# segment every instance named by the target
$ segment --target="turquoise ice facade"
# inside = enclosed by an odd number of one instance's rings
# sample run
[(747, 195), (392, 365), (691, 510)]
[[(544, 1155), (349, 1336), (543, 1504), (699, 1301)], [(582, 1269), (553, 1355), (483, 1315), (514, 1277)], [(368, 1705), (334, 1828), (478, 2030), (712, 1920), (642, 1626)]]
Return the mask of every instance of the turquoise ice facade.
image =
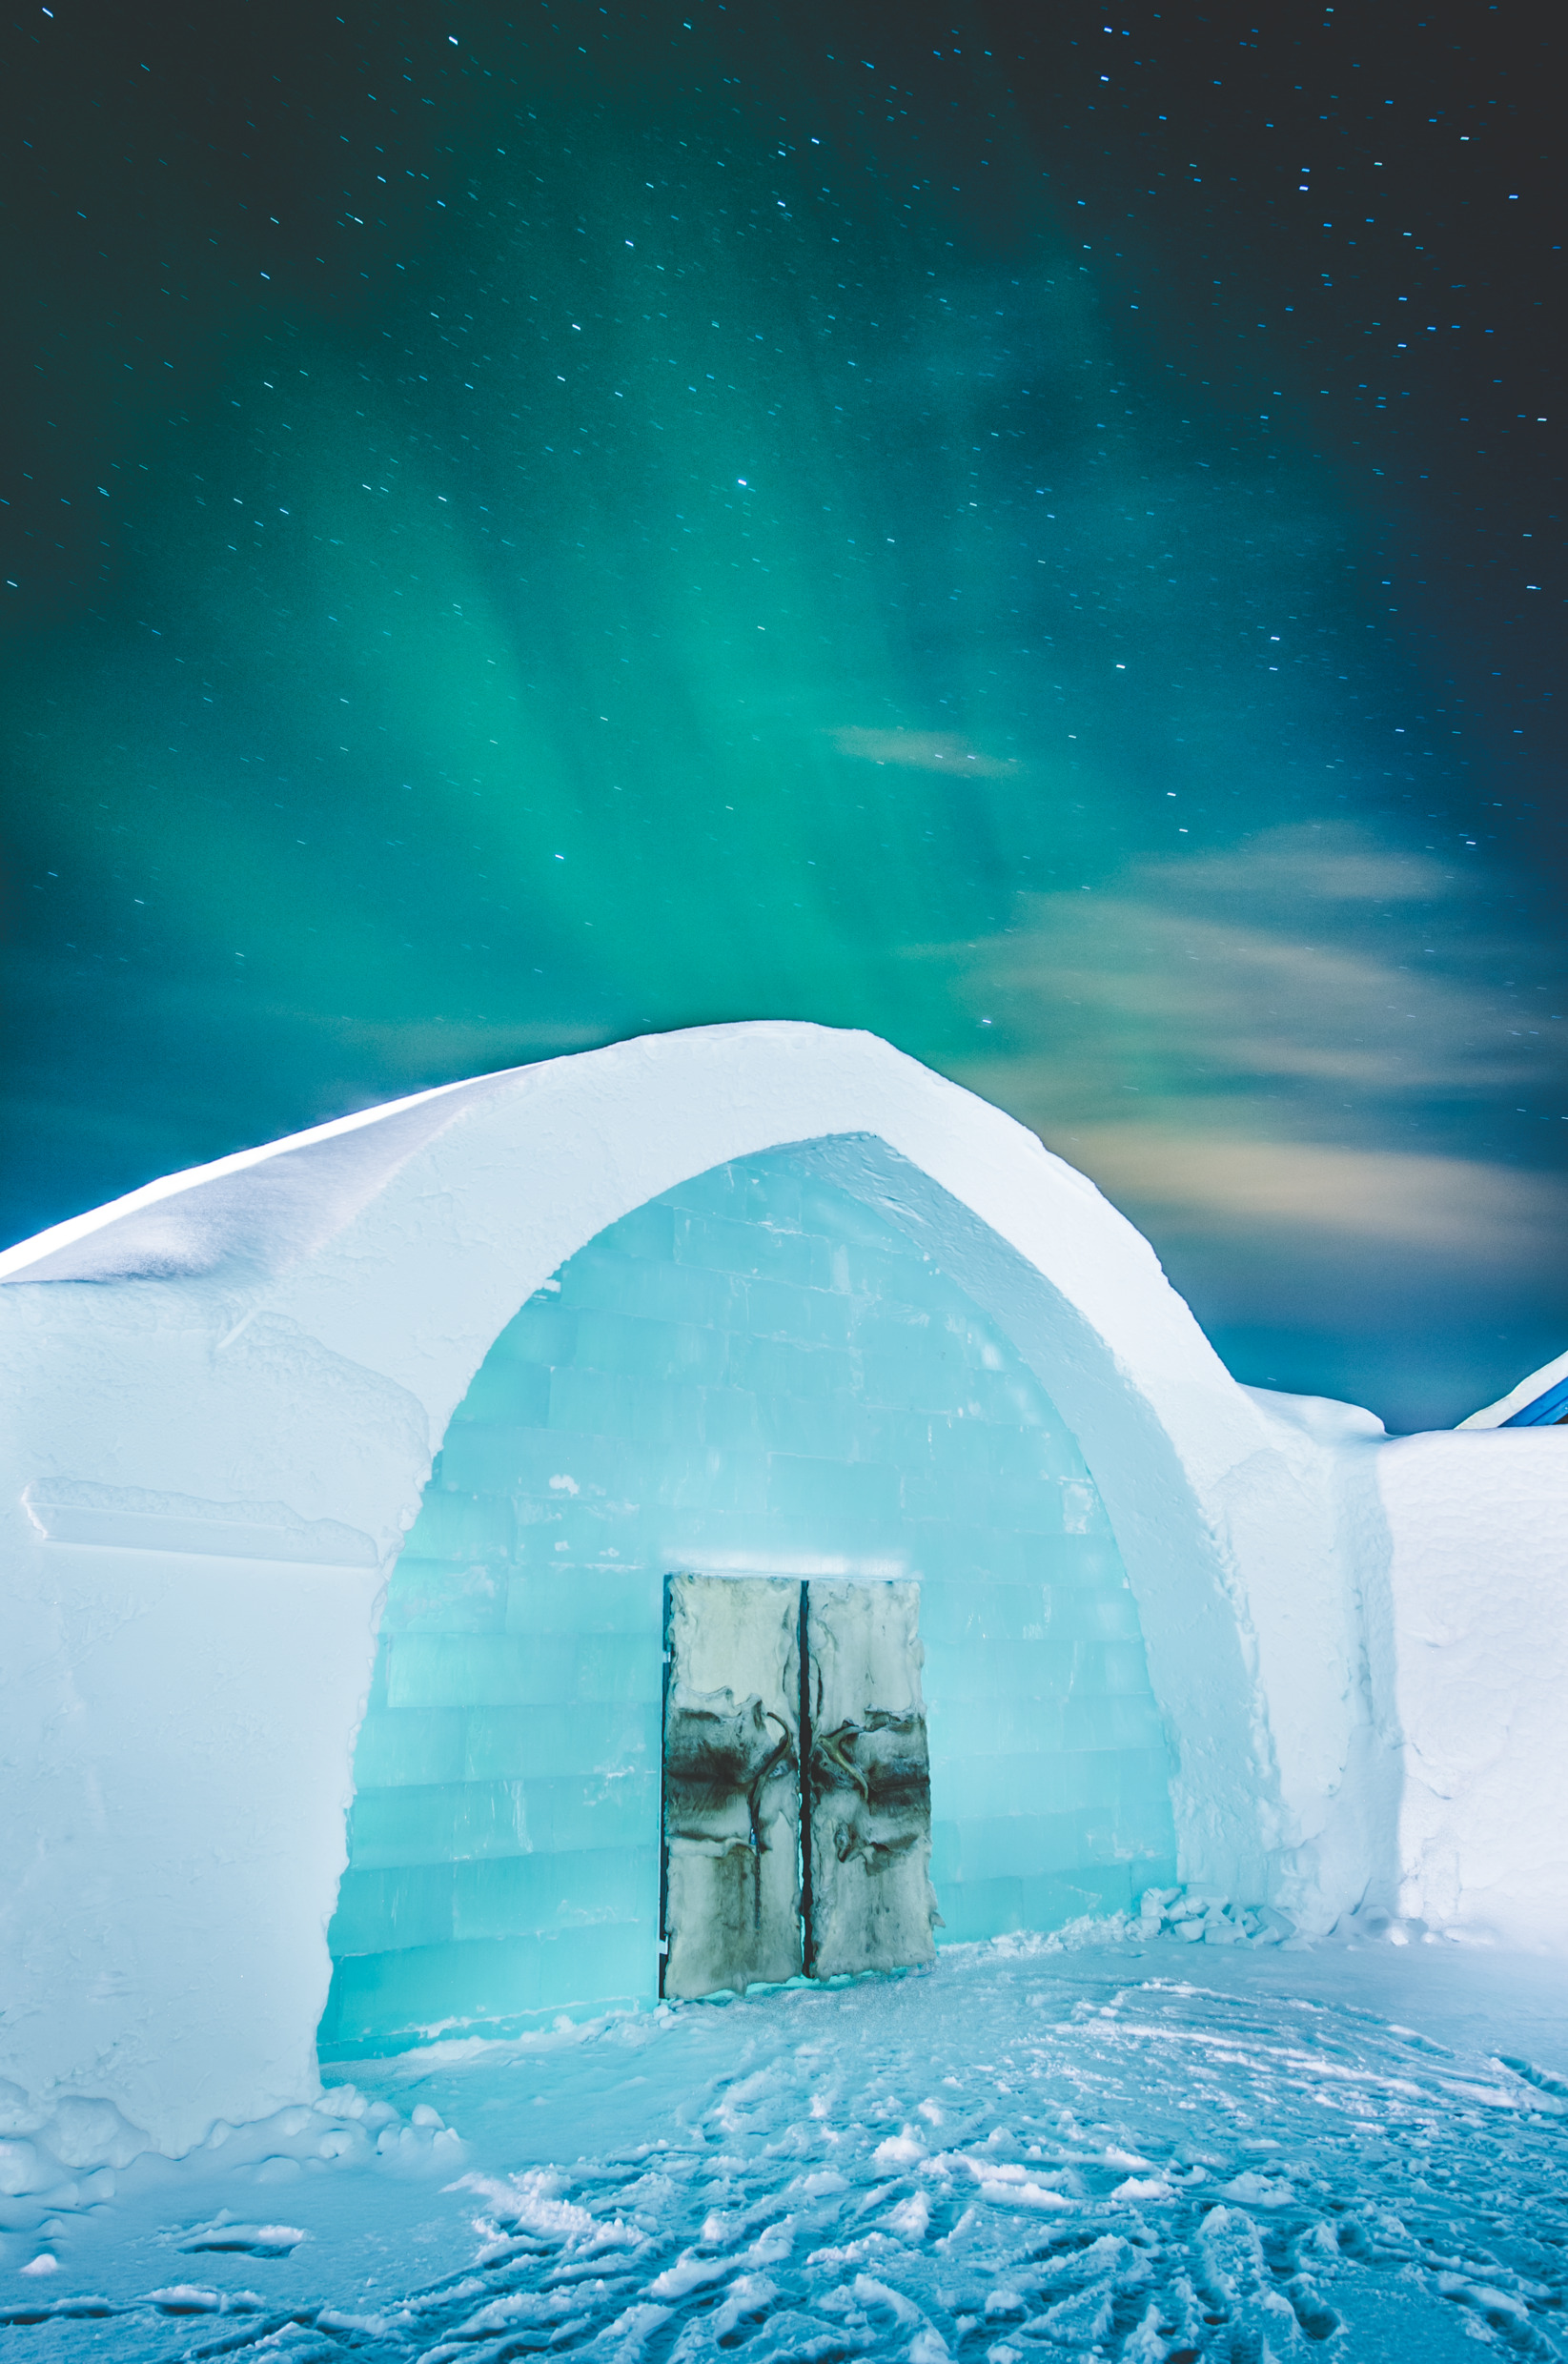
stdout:
[(919, 1576), (932, 1769), (933, 1871), (947, 1944), (1110, 1910), (1175, 1877), (1167, 1743), (1150, 1687), (1135, 1606), (1097, 1491), (1061, 1416), (999, 1329), (907, 1236), (857, 1199), (775, 1151), (713, 1171), (628, 1214), (572, 1257), (499, 1336), (454, 1417), (390, 1587), (370, 1702), (357, 1743), (348, 1861), (330, 1934), (335, 1974), (319, 2037), (323, 2059), (361, 2057), (443, 2035), (504, 2031), (554, 2014), (651, 2000), (657, 1989), (662, 1579), (672, 1569)]

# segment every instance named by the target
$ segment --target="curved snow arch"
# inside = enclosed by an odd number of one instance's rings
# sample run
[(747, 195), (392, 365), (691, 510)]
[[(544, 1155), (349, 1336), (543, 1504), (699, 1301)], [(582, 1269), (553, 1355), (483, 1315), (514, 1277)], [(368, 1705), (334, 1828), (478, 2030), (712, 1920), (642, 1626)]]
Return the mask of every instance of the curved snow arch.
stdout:
[[(186, 1522), (181, 1549), (231, 1566), (238, 1534), (251, 1561), (389, 1568), (418, 1508), (433, 1451), (491, 1344), (526, 1296), (595, 1233), (668, 1188), (735, 1158), (793, 1145), (920, 1241), (1011, 1339), (1070, 1426), (1103, 1497), (1138, 1604), (1151, 1682), (1176, 1755), (1172, 1802), (1183, 1876), (1229, 1893), (1280, 1902), (1309, 1926), (1327, 1926), (1366, 1885), (1366, 1841), (1340, 1794), (1360, 1710), (1353, 1599), (1320, 1461), (1231, 1379), (1141, 1236), (1092, 1187), (1011, 1118), (868, 1035), (770, 1021), (651, 1037), (443, 1088), (154, 1184), (0, 1256), (0, 1281), (96, 1285), (0, 1290), (14, 1396), (15, 1537), (43, 1559), (72, 1532), (126, 1550)], [(341, 1823), (275, 1843), (311, 1859), (279, 1868), (263, 1904), (275, 1916), (286, 1887), (295, 1954), (271, 2029), (254, 2034), (265, 2091), (295, 2091), (327, 1986), (325, 1920), (342, 1863)], [(143, 1911), (146, 1951), (174, 1942), (122, 1860), (91, 1932), (66, 1885), (31, 1902), (75, 1934), (75, 1959), (124, 1952), (126, 1916)], [(236, 1898), (222, 1943), (205, 1923), (180, 1939), (201, 1957), (215, 2039), (230, 2040), (236, 2007), (218, 1952), (243, 1966), (260, 1905)], [(329, 1710), (343, 1805), (356, 1712), (341, 1698), (369, 1675), (369, 1615), (363, 1654), (339, 1667)], [(35, 2025), (36, 2075), (70, 2074), (85, 2042), (51, 2003)], [(148, 2124), (168, 2116), (151, 2070), (127, 2088)], [(54, 1639), (63, 1700), (70, 1652)], [(75, 1507), (51, 1526), (53, 1498)]]
[[(774, 1021), (644, 1038), (435, 1090), (149, 1186), (0, 1256), (0, 1279), (203, 1280), (241, 1323), (285, 1326), (311, 1344), (312, 1376), (294, 1354), (245, 1357), (264, 1396), (274, 1396), (255, 1456), (269, 1462), (277, 1394), (304, 1386), (313, 1401), (307, 1418), (342, 1457), (335, 1474), (319, 1445), (303, 1471), (295, 1448), (307, 1398), (295, 1395), (281, 1424), (289, 1446), (255, 1491), (370, 1533), (382, 1558), (417, 1516), (431, 1441), (439, 1438), (487, 1350), (519, 1303), (577, 1248), (633, 1208), (709, 1168), (761, 1150), (807, 1143), (825, 1177), (839, 1181), (927, 1244), (1011, 1338), (1076, 1435), (1110, 1513), (1136, 1597), (1156, 1694), (1175, 1746), (1173, 1805), (1188, 1877), (1263, 1896), (1316, 1770), (1285, 1754), (1293, 1736), (1270, 1713), (1300, 1689), (1300, 1670), (1274, 1657), (1308, 1632), (1320, 1652), (1311, 1592), (1275, 1635), (1277, 1580), (1309, 1577), (1321, 1513), (1280, 1451), (1279, 1435), (1229, 1376), (1147, 1243), (1088, 1180), (997, 1109), (927, 1070), (874, 1036)], [(397, 1438), (377, 1433), (389, 1382), (404, 1396)], [(344, 1363), (375, 1384), (345, 1386)]]
[(759, 1152), (674, 1186), (579, 1249), (503, 1328), (456, 1414), (389, 1583), (371, 1697), (356, 1744), (348, 1865), (328, 1935), (336, 1970), (318, 2041), (323, 2058), (384, 2057), (440, 2030), (500, 2035), (568, 2013), (651, 2004), (658, 1987), (662, 1666), (668, 1574), (915, 1580), (929, 1753), (929, 1873), (940, 1911), (939, 1946), (1129, 1909), (1176, 1878), (1168, 1754), (1130, 1589), (1097, 1488), (1068, 1425), (1008, 1338), (919, 1240), (829, 1180), (811, 1147)]

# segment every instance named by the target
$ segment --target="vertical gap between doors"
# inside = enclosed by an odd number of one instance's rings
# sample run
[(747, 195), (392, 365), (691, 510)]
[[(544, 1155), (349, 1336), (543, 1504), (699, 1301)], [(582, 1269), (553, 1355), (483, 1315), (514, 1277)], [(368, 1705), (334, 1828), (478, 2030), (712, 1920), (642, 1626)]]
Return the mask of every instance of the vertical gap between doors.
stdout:
[(666, 1574), (662, 1589), (662, 1679), (660, 1820), (660, 1870), (658, 1981), (659, 1995), (663, 1998), (669, 1951), (668, 1909), (669, 1865), (668, 1846), (664, 1835), (667, 1828), (668, 1805), (667, 1796), (668, 1781), (665, 1738), (668, 1729), (669, 1695), (672, 1668), (672, 1580)]
[(800, 1586), (798, 1655), (800, 1671), (800, 1695), (798, 1739), (800, 1793), (799, 1841), (800, 1854), (800, 1905), (803, 1928), (803, 1965), (805, 1977), (813, 1976), (815, 1953), (812, 1902), (811, 1786), (812, 1732), (808, 1640), (808, 1585), (803, 1580)]

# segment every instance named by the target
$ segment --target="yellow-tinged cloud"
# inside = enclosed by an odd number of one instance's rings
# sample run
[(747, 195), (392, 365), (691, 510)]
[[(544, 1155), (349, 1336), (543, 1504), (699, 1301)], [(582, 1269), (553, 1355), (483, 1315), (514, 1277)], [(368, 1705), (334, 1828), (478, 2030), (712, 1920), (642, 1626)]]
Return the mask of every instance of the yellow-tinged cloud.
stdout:
[(1446, 1255), (1458, 1267), (1530, 1268), (1559, 1258), (1568, 1230), (1568, 1184), (1548, 1173), (1393, 1141), (1437, 1108), (1492, 1099), (1551, 1113), (1567, 1103), (1558, 1027), (1497, 985), (1490, 948), (1462, 913), (1464, 884), (1435, 862), (1382, 847), (1346, 829), (1280, 831), (1226, 854), (1142, 864), (1103, 893), (1065, 890), (1019, 897), (1012, 927), (963, 948), (966, 1002), (997, 1044), (953, 1068), (958, 1079), (1008, 1108), (1140, 1220), (1198, 1234), (1373, 1242)]
[(842, 754), (882, 765), (892, 764), (950, 774), (965, 773), (971, 777), (1000, 778), (1017, 775), (1020, 767), (1015, 758), (1000, 759), (984, 754), (957, 735), (896, 728), (885, 729), (845, 726), (830, 731), (831, 741)]
[(1568, 1187), (1555, 1177), (1490, 1163), (1436, 1155), (1323, 1143), (1259, 1140), (1241, 1134), (1105, 1124), (1057, 1133), (1050, 1146), (1094, 1179), (1113, 1201), (1182, 1218), (1182, 1228), (1230, 1235), (1237, 1224), (1304, 1230), (1445, 1253), (1465, 1263), (1527, 1267), (1560, 1250), (1568, 1221)]
[(1558, 1054), (1550, 1025), (1485, 978), (1489, 946), (1462, 924), (1456, 885), (1437, 865), (1368, 845), (1348, 828), (1334, 833), (1290, 829), (1216, 857), (1143, 863), (1105, 891), (1060, 890), (1019, 895), (1009, 928), (964, 947), (923, 947), (915, 956), (963, 962), (965, 1000), (1008, 1048), (1038, 1074), (1008, 1081), (1057, 1119), (1107, 1115), (1128, 1090), (1181, 1099), (1264, 1085), (1345, 1087), (1357, 1121), (1377, 1116), (1368, 1093), (1474, 1098), (1547, 1083)]
[(1338, 944), (1302, 943), (1266, 927), (1163, 909), (1151, 902), (1108, 894), (1089, 900), (1067, 895), (1021, 898), (1017, 932), (972, 947), (974, 988), (993, 1021), (1021, 1021), (1029, 1009), (1054, 1011), (1054, 1034), (1092, 1036), (1103, 1081), (1148, 1082), (1135, 1070), (1151, 1058), (1170, 1078), (1172, 1060), (1240, 1082), (1313, 1076), (1370, 1088), (1454, 1090), (1496, 1088), (1525, 1070), (1519, 1044), (1509, 1036), (1506, 1005), (1486, 1006), (1472, 989)]
[(1451, 891), (1456, 873), (1417, 852), (1375, 846), (1345, 825), (1300, 825), (1277, 828), (1257, 836), (1245, 846), (1210, 855), (1187, 856), (1178, 866), (1181, 888), (1189, 896), (1240, 894), (1254, 903), (1272, 898), (1282, 905), (1437, 901)]

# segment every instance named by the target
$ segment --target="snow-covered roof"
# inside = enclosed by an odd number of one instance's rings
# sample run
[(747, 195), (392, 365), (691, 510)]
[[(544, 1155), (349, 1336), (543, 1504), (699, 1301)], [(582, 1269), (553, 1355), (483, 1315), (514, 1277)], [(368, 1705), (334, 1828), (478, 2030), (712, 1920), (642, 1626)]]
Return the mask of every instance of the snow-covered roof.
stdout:
[[(166, 1178), (12, 1248), (0, 1261), (0, 1302), (28, 1443), (19, 1476), (37, 1500), (40, 1477), (222, 1504), (242, 1497), (367, 1536), (386, 1563), (416, 1514), (434, 1450), (491, 1344), (520, 1303), (590, 1237), (660, 1192), (731, 1159), (793, 1144), (920, 1240), (1011, 1336), (1073, 1429), (1106, 1501), (1139, 1603), (1156, 1693), (1180, 1742), (1176, 1812), (1191, 1849), (1258, 1852), (1260, 1799), (1283, 1789), (1312, 1827), (1336, 1745), (1293, 1671), (1304, 1603), (1320, 1598), (1330, 1629), (1344, 1621), (1327, 1539), (1278, 1424), (1228, 1374), (1141, 1234), (1081, 1175), (1009, 1116), (866, 1033), (764, 1021), (653, 1036), (443, 1087)], [(1324, 1658), (1332, 1685), (1342, 1640)]]
[[(590, 1238), (658, 1195), (732, 1160), (780, 1150), (869, 1204), (927, 1252), (1010, 1339), (1072, 1429), (1116, 1532), (1171, 1751), (1171, 1796), (1184, 1876), (1324, 1926), (1360, 1898), (1375, 1869), (1352, 1763), (1368, 1718), (1357, 1587), (1381, 1550), (1363, 1461), (1381, 1426), (1351, 1408), (1254, 1399), (1229, 1376), (1141, 1235), (1092, 1186), (1011, 1118), (867, 1034), (768, 1021), (658, 1036), (451, 1085), (171, 1177), (24, 1243), (0, 1259), (0, 1532), (13, 1575), (14, 1640), (0, 1688), (16, 1770), (0, 1832), (0, 1914), (21, 1914), (16, 2061), (1, 2070), (40, 2090), (114, 2055), (100, 2089), (175, 2145), (235, 2087), (251, 2113), (300, 2089), (326, 1985), (325, 1929), (340, 1871), (352, 1739), (368, 1678), (377, 1591), (418, 1509), (435, 1451), (489, 1348), (521, 1304)], [(162, 2065), (176, 2054), (206, 2065), (187, 2091), (171, 2092)], [(92, 1990), (91, 2027), (71, 1997)]]

